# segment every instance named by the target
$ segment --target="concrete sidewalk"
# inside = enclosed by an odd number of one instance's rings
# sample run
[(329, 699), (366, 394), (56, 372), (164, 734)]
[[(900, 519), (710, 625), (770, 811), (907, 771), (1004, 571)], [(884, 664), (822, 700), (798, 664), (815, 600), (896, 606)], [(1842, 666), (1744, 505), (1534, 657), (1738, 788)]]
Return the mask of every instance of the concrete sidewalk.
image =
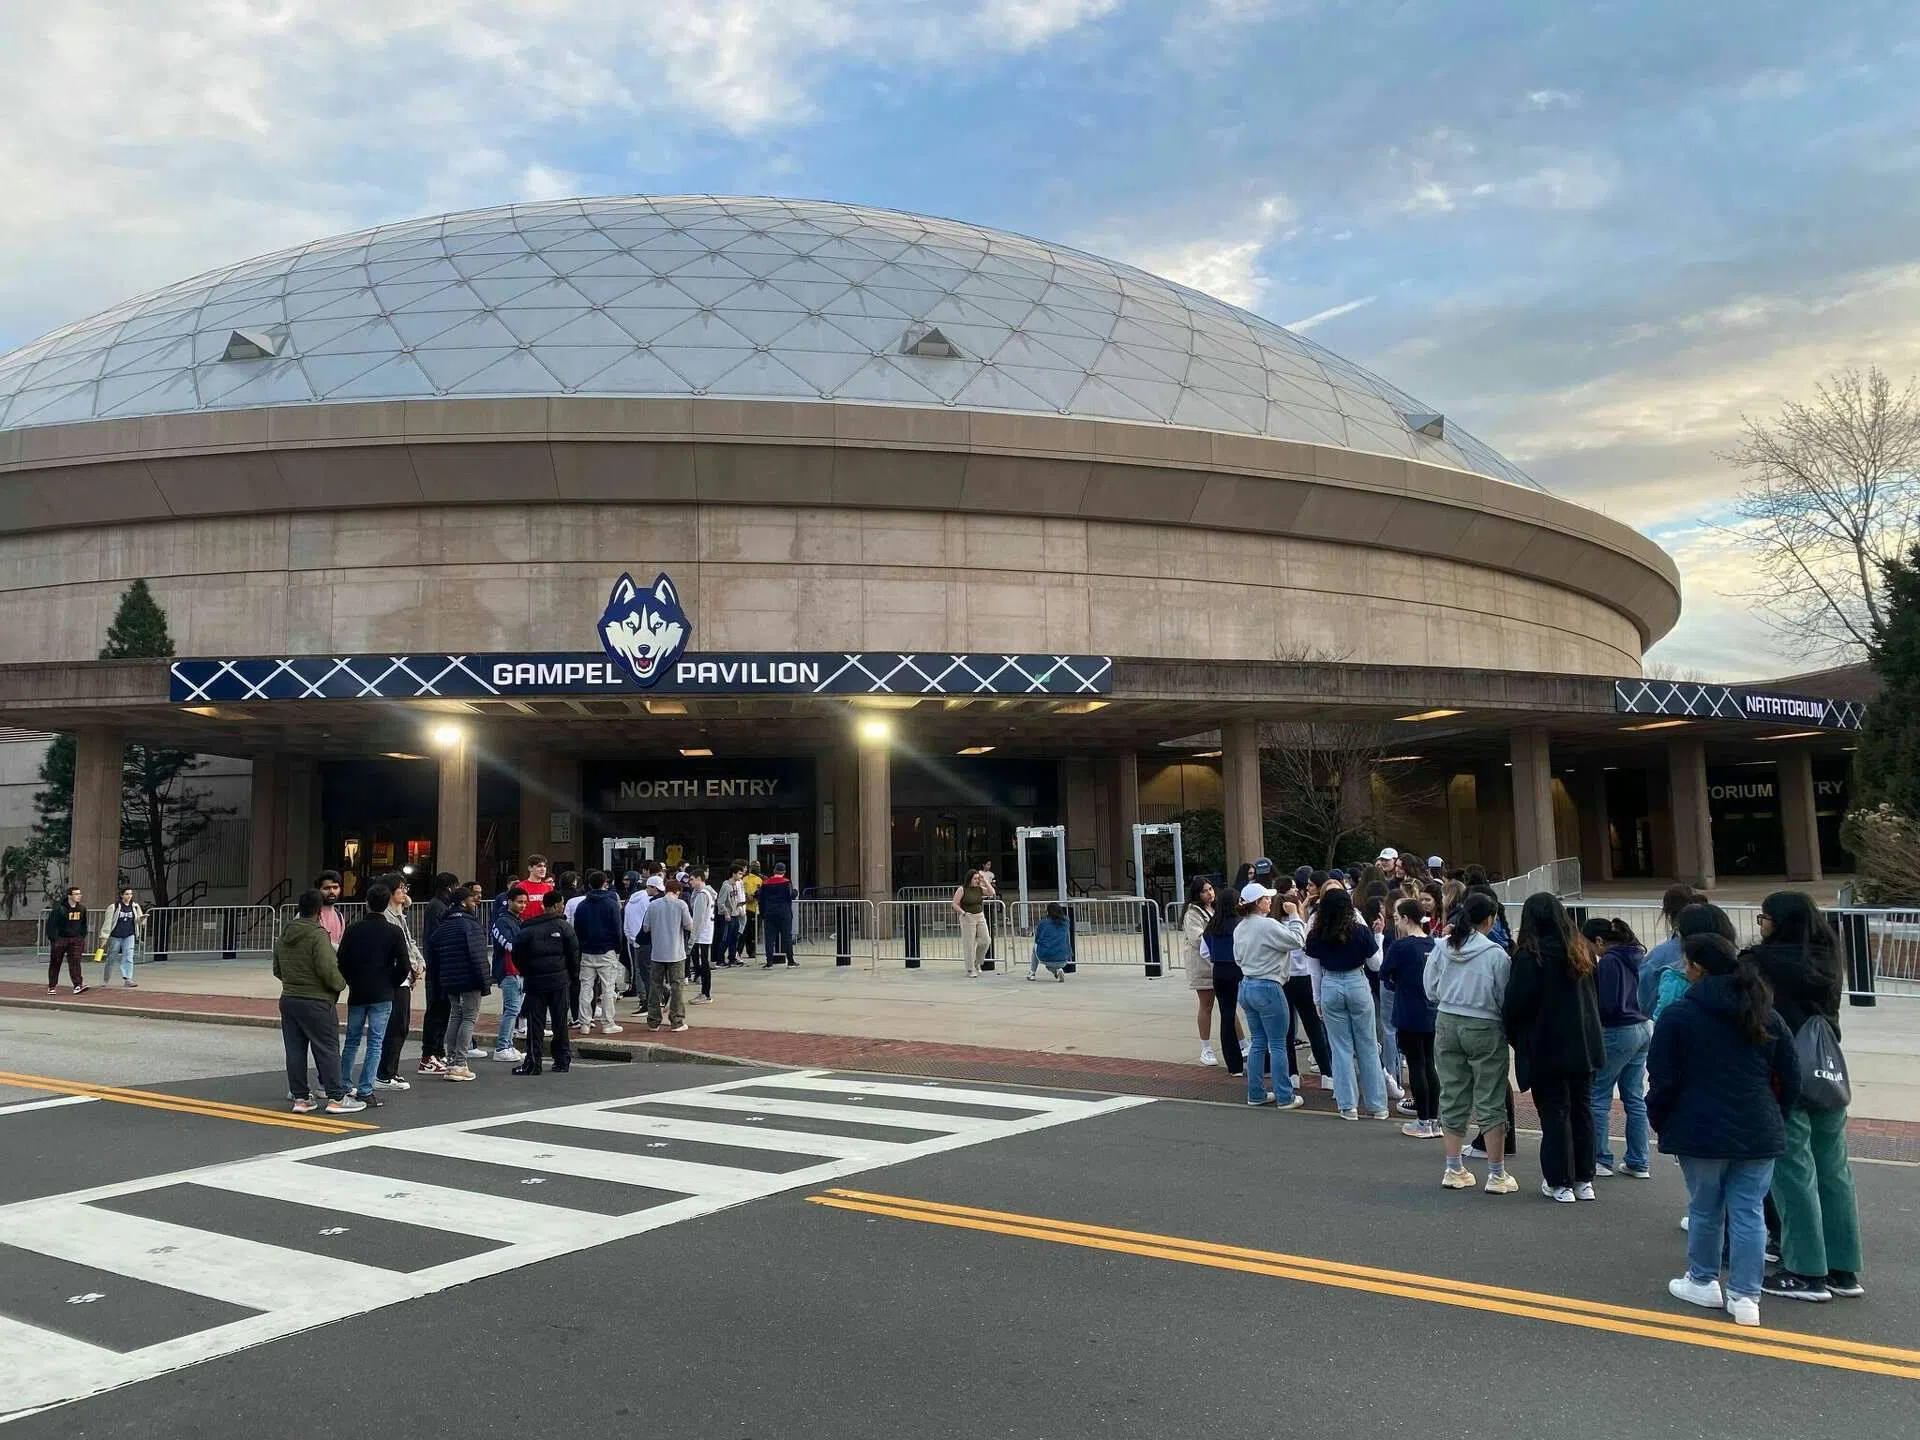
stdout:
[[(1061, 1068), (1068, 1057), (1146, 1067), (1185, 1094), (1230, 1099), (1241, 1083), (1199, 1065), (1194, 995), (1177, 975), (1147, 980), (1135, 966), (1087, 966), (1061, 983), (998, 971), (968, 981), (956, 962), (931, 961), (919, 970), (833, 966), (831, 955), (803, 952), (799, 968), (716, 970), (713, 1005), (689, 1005), (690, 1043), (698, 1049), (703, 1032), (782, 1034), (901, 1043), (918, 1052), (929, 1046), (1029, 1056), (1028, 1066)], [(1920, 999), (1887, 998), (1874, 1008), (1846, 1007), (1841, 1019), (1855, 1087), (1854, 1118), (1920, 1124)], [(175, 960), (140, 967), (138, 989), (97, 987), (82, 999), (178, 1014), (196, 1009), (268, 1017), (279, 992), (266, 956), (249, 954), (235, 960)], [(0, 998), (45, 1000), (43, 961), (0, 960)], [(623, 1019), (627, 1039), (666, 1040), (667, 1031), (649, 1035), (642, 1021)], [(483, 1005), (482, 1035), (498, 1012), (497, 995)], [(772, 1061), (764, 1042), (744, 1054)], [(87, 966), (89, 984), (98, 980), (99, 966)], [(623, 1018), (637, 1007), (625, 1001)]]

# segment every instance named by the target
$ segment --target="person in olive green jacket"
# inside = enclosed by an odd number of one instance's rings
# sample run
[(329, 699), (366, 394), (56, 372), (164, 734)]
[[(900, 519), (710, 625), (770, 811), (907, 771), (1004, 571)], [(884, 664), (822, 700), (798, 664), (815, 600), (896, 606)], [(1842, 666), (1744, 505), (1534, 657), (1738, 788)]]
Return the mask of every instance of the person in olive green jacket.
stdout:
[(362, 1102), (346, 1094), (341, 1078), (337, 1001), (346, 984), (338, 968), (334, 944), (318, 920), (322, 897), (316, 888), (299, 895), (296, 919), (288, 923), (273, 948), (272, 974), (283, 983), (279, 1005), (289, 1091), (295, 1113), (309, 1113), (318, 1108), (308, 1084), (308, 1051), (327, 1102), (325, 1108), (329, 1114), (351, 1113), (365, 1108)]

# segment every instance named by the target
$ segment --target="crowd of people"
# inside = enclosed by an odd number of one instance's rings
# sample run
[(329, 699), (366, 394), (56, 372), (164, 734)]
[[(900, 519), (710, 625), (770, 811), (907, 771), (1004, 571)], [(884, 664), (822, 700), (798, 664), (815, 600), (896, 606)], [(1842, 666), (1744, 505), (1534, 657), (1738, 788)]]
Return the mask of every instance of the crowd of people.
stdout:
[[(537, 855), (492, 898), (482, 884), (439, 873), (417, 928), (410, 923), (411, 881), (405, 874), (385, 875), (366, 888), (364, 917), (345, 923), (339, 872), (324, 871), (299, 898), (273, 949), (273, 973), (282, 985), (280, 1012), (290, 1099), (296, 1112), (352, 1113), (381, 1103), (380, 1092), (411, 1088), (401, 1073), (415, 991), (422, 994), (421, 1049), (413, 1077), (465, 1082), (477, 1078), (471, 1062), (490, 1058), (527, 1077), (570, 1070), (574, 1036), (621, 1033), (617, 1002), (634, 998), (649, 1030), (687, 1031), (686, 1005), (712, 1002), (713, 970), (745, 966), (764, 942), (766, 968), (793, 966), (793, 886), (782, 863), (763, 876), (755, 864), (735, 862), (717, 884), (701, 865), (672, 871), (657, 861), (616, 878), (603, 871), (549, 877), (546, 859)], [(490, 1040), (477, 1035), (482, 1003), (496, 988), (501, 996), (499, 1020)], [(343, 1044), (337, 1008), (343, 995), (348, 1009)], [(312, 1092), (310, 1068), (322, 1095)]]
[[(1202, 1062), (1244, 1079), (1249, 1107), (1304, 1108), (1301, 1085), (1316, 1078), (1346, 1121), (1391, 1120), (1397, 1103), (1403, 1136), (1443, 1142), (1443, 1188), (1514, 1194), (1515, 1090), (1530, 1093), (1540, 1122), (1539, 1194), (1567, 1207), (1599, 1200), (1598, 1178), (1651, 1179), (1654, 1145), (1677, 1161), (1688, 1189), (1686, 1272), (1669, 1283), (1670, 1295), (1758, 1326), (1761, 1296), (1817, 1302), (1864, 1294), (1858, 1214), (1846, 1148), (1847, 1093), (1838, 1049), (1843, 972), (1836, 936), (1812, 899), (1799, 891), (1775, 891), (1759, 906), (1759, 943), (1740, 949), (1731, 919), (1703, 893), (1675, 885), (1662, 898), (1664, 938), (1649, 952), (1625, 920), (1597, 915), (1577, 923), (1554, 894), (1534, 893), (1512, 915), (1478, 866), (1448, 873), (1440, 856), (1421, 864), (1389, 848), (1352, 874), (1303, 868), (1286, 877), (1266, 857), (1241, 866), (1228, 886), (1203, 876), (1189, 884), (1180, 931), (1186, 974), (1197, 999)], [(1625, 1148), (1616, 1157), (1609, 1132), (1616, 1096), (1624, 1116)], [(1485, 1160), (1484, 1181), (1468, 1165)]]

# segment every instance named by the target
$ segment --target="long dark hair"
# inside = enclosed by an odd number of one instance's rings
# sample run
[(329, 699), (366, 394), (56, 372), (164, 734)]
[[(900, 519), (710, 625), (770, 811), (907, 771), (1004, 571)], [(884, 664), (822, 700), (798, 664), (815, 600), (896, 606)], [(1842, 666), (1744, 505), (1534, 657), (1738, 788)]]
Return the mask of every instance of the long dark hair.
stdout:
[(1581, 934), (1595, 949), (1606, 949), (1615, 947), (1644, 948), (1630, 926), (1622, 918), (1593, 916), (1587, 919), (1581, 927)]
[(1708, 975), (1731, 977), (1736, 1003), (1735, 1019), (1744, 1037), (1755, 1046), (1769, 1043), (1773, 996), (1771, 987), (1755, 964), (1736, 953), (1733, 942), (1716, 933), (1688, 936), (1682, 943), (1683, 956)]
[[(1211, 912), (1206, 907), (1201, 897), (1203, 889), (1212, 883), (1205, 874), (1193, 876), (1187, 885), (1186, 902), (1188, 910), (1199, 909), (1211, 919)], [(1216, 892), (1216, 905), (1219, 898)]]
[(1515, 945), (1516, 953), (1530, 953), (1543, 963), (1556, 951), (1566, 957), (1567, 968), (1576, 979), (1591, 975), (1596, 967), (1593, 951), (1583, 935), (1576, 931), (1564, 907), (1556, 896), (1543, 891), (1531, 895), (1523, 905)]
[(1694, 936), (1717, 935), (1731, 944), (1737, 943), (1737, 933), (1730, 917), (1719, 906), (1703, 900), (1696, 900), (1683, 908), (1673, 923), (1674, 933), (1684, 942)]
[(1678, 920), (1682, 911), (1703, 898), (1693, 887), (1683, 884), (1676, 884), (1665, 890), (1662, 899), (1662, 917), (1666, 923), (1670, 934), (1678, 934)]
[(1496, 912), (1495, 902), (1490, 895), (1477, 891), (1468, 894), (1460, 906), (1447, 933), (1447, 943), (1458, 951), (1479, 927), (1492, 919)]
[(1766, 943), (1796, 948), (1812, 956), (1817, 956), (1829, 969), (1833, 968), (1838, 946), (1834, 933), (1812, 898), (1804, 892), (1782, 890), (1770, 893), (1761, 903), (1761, 911), (1772, 921), (1773, 930)]
[(1242, 863), (1237, 867), (1227, 895), (1216, 895), (1216, 906), (1205, 933), (1211, 936), (1224, 936), (1232, 933), (1237, 918), (1235, 910), (1240, 892), (1250, 880), (1252, 869), (1251, 863)]
[(1344, 890), (1334, 889), (1322, 893), (1317, 913), (1316, 928), (1319, 935), (1333, 945), (1343, 945), (1349, 942), (1355, 930), (1355, 911), (1351, 897)]

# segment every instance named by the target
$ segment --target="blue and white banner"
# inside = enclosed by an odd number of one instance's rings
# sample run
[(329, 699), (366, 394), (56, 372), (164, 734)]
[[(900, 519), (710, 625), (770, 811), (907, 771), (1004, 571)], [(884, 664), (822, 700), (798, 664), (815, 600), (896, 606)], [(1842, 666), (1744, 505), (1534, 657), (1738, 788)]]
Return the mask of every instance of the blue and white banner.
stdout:
[(602, 653), (305, 656), (176, 660), (171, 667), (170, 699), (182, 705), (265, 701), (467, 699), (594, 695), (601, 697), (787, 695), (1105, 696), (1112, 693), (1112, 658), (1086, 655), (843, 652), (678, 654), (647, 684), (638, 683), (628, 668)]

